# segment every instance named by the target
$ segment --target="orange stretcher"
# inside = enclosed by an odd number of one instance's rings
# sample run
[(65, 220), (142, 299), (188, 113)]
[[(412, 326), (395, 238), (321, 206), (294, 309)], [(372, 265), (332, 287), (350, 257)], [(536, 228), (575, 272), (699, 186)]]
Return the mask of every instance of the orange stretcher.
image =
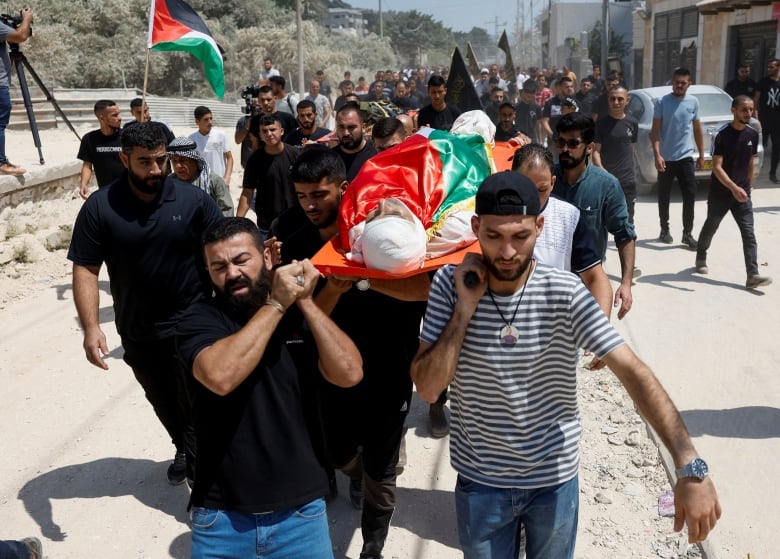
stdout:
[(323, 275), (338, 275), (374, 279), (399, 279), (413, 276), (421, 273), (434, 271), (447, 264), (460, 264), (467, 253), (472, 252), (479, 254), (481, 253), (478, 242), (451, 253), (443, 256), (426, 260), (422, 268), (396, 275), (379, 270), (369, 268), (348, 260), (334, 245), (334, 239), (326, 243), (310, 260)]

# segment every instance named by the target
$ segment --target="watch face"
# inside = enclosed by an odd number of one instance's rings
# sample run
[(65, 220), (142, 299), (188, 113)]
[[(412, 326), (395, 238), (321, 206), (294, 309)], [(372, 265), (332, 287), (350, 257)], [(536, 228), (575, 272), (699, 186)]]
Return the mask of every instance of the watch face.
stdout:
[(708, 473), (708, 467), (705, 461), (697, 457), (691, 464), (692, 474), (699, 479), (703, 479)]
[(358, 290), (363, 291), (367, 291), (370, 287), (370, 280), (364, 278), (356, 282), (356, 286)]

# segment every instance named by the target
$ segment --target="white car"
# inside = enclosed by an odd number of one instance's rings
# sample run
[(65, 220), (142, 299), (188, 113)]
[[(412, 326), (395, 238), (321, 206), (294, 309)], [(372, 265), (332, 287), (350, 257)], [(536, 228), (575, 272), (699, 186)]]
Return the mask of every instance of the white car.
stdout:
[[(628, 93), (630, 97), (626, 113), (638, 121), (638, 136), (635, 148), (635, 165), (638, 193), (647, 194), (652, 191), (657, 181), (657, 175), (650, 136), (652, 125), (654, 104), (657, 99), (671, 92), (671, 86), (656, 87), (632, 90)], [(718, 87), (710, 85), (694, 85), (688, 87), (687, 94), (698, 97), (700, 108), (700, 118), (704, 140), (705, 161), (703, 170), (696, 172), (696, 179), (709, 181), (712, 167), (711, 144), (714, 137), (723, 125), (733, 121), (731, 110), (732, 97)], [(760, 173), (764, 151), (760, 140), (754, 168), (754, 179)], [(761, 137), (761, 124), (754, 117), (749, 125), (758, 131)]]

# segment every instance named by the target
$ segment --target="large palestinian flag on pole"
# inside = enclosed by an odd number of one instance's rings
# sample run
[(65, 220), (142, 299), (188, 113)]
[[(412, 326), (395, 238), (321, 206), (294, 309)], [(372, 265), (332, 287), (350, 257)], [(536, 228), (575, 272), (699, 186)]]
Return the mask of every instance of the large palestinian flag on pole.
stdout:
[(188, 4), (181, 0), (152, 0), (149, 22), (148, 48), (160, 51), (184, 51), (188, 52), (203, 62), (207, 80), (218, 98), (223, 98), (225, 90), (223, 60), (220, 49), (204, 22), (197, 13)]

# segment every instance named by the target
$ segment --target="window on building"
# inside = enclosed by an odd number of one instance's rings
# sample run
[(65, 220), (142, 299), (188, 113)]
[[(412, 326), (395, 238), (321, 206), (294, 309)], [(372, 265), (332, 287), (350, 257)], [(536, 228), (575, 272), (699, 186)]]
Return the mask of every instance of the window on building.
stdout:
[(697, 8), (694, 7), (666, 12), (655, 15), (654, 28), (653, 63), (653, 85), (664, 85), (669, 81), (675, 68), (680, 67), (688, 68), (691, 72), (692, 77), (696, 76), (696, 69), (698, 25), (699, 14)]

